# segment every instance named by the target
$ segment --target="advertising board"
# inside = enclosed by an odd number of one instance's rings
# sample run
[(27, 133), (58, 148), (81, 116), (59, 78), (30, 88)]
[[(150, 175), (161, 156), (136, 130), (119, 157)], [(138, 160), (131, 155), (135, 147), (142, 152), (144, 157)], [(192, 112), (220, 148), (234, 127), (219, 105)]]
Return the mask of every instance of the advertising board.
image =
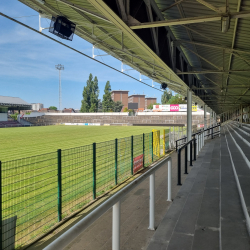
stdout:
[(187, 104), (179, 104), (179, 111), (184, 112), (188, 111), (187, 110)]
[(179, 110), (179, 104), (170, 104), (170, 112), (178, 112)]
[(143, 167), (143, 154), (142, 154), (138, 156), (133, 159), (133, 173), (135, 173)]

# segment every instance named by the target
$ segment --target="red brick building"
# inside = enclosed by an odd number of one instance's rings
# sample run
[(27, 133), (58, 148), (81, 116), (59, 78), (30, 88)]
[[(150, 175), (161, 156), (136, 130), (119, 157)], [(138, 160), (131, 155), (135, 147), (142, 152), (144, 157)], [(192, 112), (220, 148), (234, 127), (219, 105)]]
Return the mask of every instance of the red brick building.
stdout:
[(128, 108), (128, 92), (130, 91), (120, 90), (113, 90), (111, 93), (111, 97), (114, 102), (119, 101), (121, 101), (124, 106), (123, 107), (122, 111), (125, 109), (123, 108)]
[(145, 98), (145, 109), (147, 109), (147, 107), (151, 104), (157, 103), (157, 98), (153, 97), (154, 98), (150, 97), (147, 97), (149, 98)]
[(128, 102), (131, 103), (138, 103), (138, 108), (143, 109), (141, 108), (145, 109), (145, 95), (132, 95), (128, 97)]

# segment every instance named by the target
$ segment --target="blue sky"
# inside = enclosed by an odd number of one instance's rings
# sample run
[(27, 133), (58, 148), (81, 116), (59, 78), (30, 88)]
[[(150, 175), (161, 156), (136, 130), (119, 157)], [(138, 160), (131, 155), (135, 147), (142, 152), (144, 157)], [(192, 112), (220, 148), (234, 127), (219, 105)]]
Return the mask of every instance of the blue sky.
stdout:
[[(117, 89), (129, 90), (131, 94), (143, 94), (153, 97), (157, 97), (157, 101), (160, 102), (162, 92), (153, 89), (142, 84), (79, 54), (28, 29), (1, 16), (0, 17), (1, 32), (0, 36), (0, 95), (19, 97), (30, 103), (42, 103), (47, 107), (52, 105), (58, 107), (58, 91), (59, 79), (58, 72), (54, 66), (58, 64), (63, 64), (65, 69), (62, 73), (62, 108), (72, 108), (79, 109), (81, 105), (83, 87), (86, 85), (86, 81), (90, 73), (98, 77), (100, 93), (98, 98), (102, 99), (105, 84), (108, 79), (110, 81), (112, 90), (119, 90)], [(16, 0), (1, 0), (0, 11), (12, 17), (23, 17), (16, 19), (38, 30), (39, 26), (38, 21), (38, 13)], [(92, 57), (92, 44), (91, 44), (75, 35), (73, 41), (69, 42), (60, 39), (50, 33), (46, 29), (43, 32), (85, 53)], [(97, 57), (97, 59), (120, 70), (121, 68), (121, 62), (110, 56)], [(126, 72), (139, 80), (139, 72), (135, 71), (128, 71)], [(49, 20), (42, 18), (42, 27), (48, 27)], [(145, 82), (151, 84), (151, 80)], [(22, 16), (36, 15), (29, 17)], [(95, 54), (99, 54), (97, 49)], [(100, 54), (104, 54), (100, 50)]]

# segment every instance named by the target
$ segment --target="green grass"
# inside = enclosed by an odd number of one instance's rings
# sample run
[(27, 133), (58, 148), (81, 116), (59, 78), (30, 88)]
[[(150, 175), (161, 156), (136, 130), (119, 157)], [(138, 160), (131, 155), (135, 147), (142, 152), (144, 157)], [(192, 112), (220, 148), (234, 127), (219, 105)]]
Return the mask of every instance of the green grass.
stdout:
[[(48, 127), (14, 128), (4, 129), (0, 129), (0, 135), (3, 142), (0, 146), (2, 165), (3, 220), (17, 215), (16, 238), (16, 246), (22, 246), (30, 242), (54, 226), (58, 220), (57, 207), (58, 202), (57, 195), (57, 149), (62, 149), (62, 218), (68, 216), (93, 200), (93, 147), (92, 143), (96, 141), (96, 191), (97, 197), (101, 195), (115, 186), (115, 146), (114, 139), (118, 137), (118, 183), (131, 176), (131, 135), (134, 135), (134, 157), (142, 154), (142, 133), (145, 133), (145, 165), (149, 165), (152, 160), (152, 138), (150, 132), (154, 129), (160, 129), (162, 134), (164, 127), (134, 127), (130, 126), (122, 127), (95, 127), (73, 126), (52, 126)], [(157, 160), (156, 155), (153, 160)]]
[(113, 140), (116, 138), (121, 138), (139, 134), (152, 132), (152, 129), (162, 130), (167, 127), (127, 126), (65, 126), (26, 127), (14, 128), (4, 128), (0, 129), (0, 136), (1, 140), (0, 147), (0, 161), (6, 161), (13, 160), (31, 156), (38, 155), (55, 151), (58, 149), (68, 149), (91, 144), (94, 142), (103, 142)]

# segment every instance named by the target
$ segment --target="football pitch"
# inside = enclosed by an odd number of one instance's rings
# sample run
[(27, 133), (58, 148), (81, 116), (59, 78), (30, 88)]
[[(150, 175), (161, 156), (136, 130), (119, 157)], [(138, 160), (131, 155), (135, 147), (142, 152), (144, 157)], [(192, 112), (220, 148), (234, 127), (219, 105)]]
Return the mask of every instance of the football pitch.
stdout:
[[(0, 156), (2, 163), (2, 220), (16, 220), (15, 231), (16, 229), (15, 241), (16, 249), (29, 243), (49, 230), (64, 218), (79, 210), (104, 193), (131, 176), (131, 163), (133, 168), (133, 158), (144, 155), (144, 166), (148, 166), (159, 157), (153, 153), (152, 130), (160, 130), (161, 136), (167, 127), (125, 126), (61, 126), (7, 128), (0, 129), (1, 142), (0, 149)], [(59, 157), (57, 150), (62, 149)], [(57, 193), (60, 186), (61, 194)], [(156, 140), (160, 141), (159, 135)], [(133, 145), (131, 138), (133, 134)], [(94, 151), (94, 141), (96, 144)], [(59, 172), (59, 163), (61, 167)]]
[(121, 138), (152, 132), (152, 129), (160, 130), (162, 135), (162, 130), (168, 127), (134, 126), (66, 126), (62, 125), (60, 126), (47, 126), (10, 128), (4, 128), (0, 129), (0, 136), (1, 140), (0, 149), (0, 162), (8, 161), (52, 152), (58, 149), (68, 149), (91, 144), (95, 142), (103, 142), (113, 140), (116, 138)]

